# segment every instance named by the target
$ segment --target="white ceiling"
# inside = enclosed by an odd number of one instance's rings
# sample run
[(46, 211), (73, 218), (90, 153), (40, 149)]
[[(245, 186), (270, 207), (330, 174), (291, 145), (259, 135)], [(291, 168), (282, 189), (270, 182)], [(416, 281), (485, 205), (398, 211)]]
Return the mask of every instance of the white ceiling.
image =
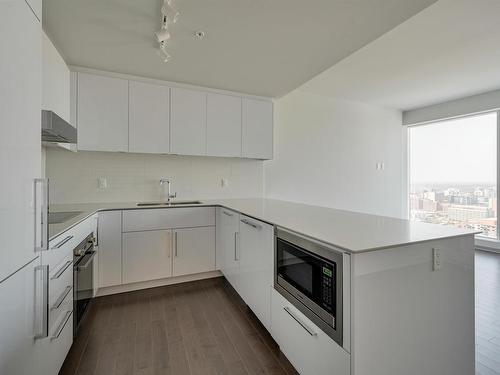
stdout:
[[(435, 2), (435, 0), (178, 0), (176, 4), (181, 12), (180, 20), (171, 31), (173, 37), (170, 51), (174, 58), (171, 62), (164, 64), (156, 54), (153, 34), (160, 26), (160, 0), (44, 0), (43, 18), (44, 28), (62, 54), (68, 64), (86, 67), (266, 96), (277, 97), (287, 93)], [(206, 31), (206, 38), (202, 41), (196, 40), (193, 35), (196, 30)], [(314, 90), (326, 91), (319, 83)], [(330, 78), (335, 84), (338, 80), (334, 73)]]
[(406, 110), (450, 100), (500, 88), (500, 0), (440, 0), (439, 1), (306, 83), (301, 89), (313, 93), (367, 102), (383, 106)]

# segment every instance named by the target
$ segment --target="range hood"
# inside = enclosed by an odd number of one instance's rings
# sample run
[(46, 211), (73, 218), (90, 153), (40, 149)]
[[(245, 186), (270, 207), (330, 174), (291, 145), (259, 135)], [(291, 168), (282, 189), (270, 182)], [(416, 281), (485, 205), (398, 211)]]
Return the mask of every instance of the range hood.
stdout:
[(60, 117), (52, 111), (42, 110), (41, 117), (41, 122), (42, 126), (41, 133), (41, 139), (43, 142), (56, 143), (66, 143), (77, 144), (77, 130), (66, 121)]

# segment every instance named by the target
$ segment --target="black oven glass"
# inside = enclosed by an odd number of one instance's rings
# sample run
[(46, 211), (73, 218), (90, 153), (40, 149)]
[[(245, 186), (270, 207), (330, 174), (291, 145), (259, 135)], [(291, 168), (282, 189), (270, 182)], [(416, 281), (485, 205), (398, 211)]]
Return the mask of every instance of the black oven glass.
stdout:
[(277, 242), (277, 275), (290, 284), (304, 295), (330, 313), (335, 313), (336, 295), (336, 289), (335, 285), (336, 275), (336, 267), (335, 263), (329, 262), (311, 254), (305, 250), (298, 247), (278, 237)]
[(75, 257), (74, 262), (74, 330), (76, 335), (77, 330), (90, 302), (93, 297), (93, 282), (94, 278), (93, 265), (95, 253), (93, 249), (93, 243), (88, 240), (85, 244), (85, 252), (81, 255)]

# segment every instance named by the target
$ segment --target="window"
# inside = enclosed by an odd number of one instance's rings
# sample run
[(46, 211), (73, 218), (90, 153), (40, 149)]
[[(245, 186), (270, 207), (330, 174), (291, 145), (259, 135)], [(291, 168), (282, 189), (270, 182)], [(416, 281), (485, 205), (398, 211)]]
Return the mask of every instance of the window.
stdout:
[(409, 128), (409, 213), (411, 219), (430, 223), (449, 224), (459, 227), (482, 231), (482, 236), (497, 238), (497, 123), (497, 112), (438, 122)]

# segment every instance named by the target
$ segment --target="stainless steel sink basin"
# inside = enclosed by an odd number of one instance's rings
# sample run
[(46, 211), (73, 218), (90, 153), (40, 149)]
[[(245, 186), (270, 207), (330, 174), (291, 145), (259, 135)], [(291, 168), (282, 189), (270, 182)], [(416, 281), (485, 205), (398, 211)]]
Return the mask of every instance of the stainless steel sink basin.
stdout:
[(176, 201), (172, 202), (141, 202), (136, 205), (140, 207), (144, 206), (148, 207), (149, 206), (167, 206), (188, 205), (193, 205), (202, 204), (202, 202), (198, 201)]

